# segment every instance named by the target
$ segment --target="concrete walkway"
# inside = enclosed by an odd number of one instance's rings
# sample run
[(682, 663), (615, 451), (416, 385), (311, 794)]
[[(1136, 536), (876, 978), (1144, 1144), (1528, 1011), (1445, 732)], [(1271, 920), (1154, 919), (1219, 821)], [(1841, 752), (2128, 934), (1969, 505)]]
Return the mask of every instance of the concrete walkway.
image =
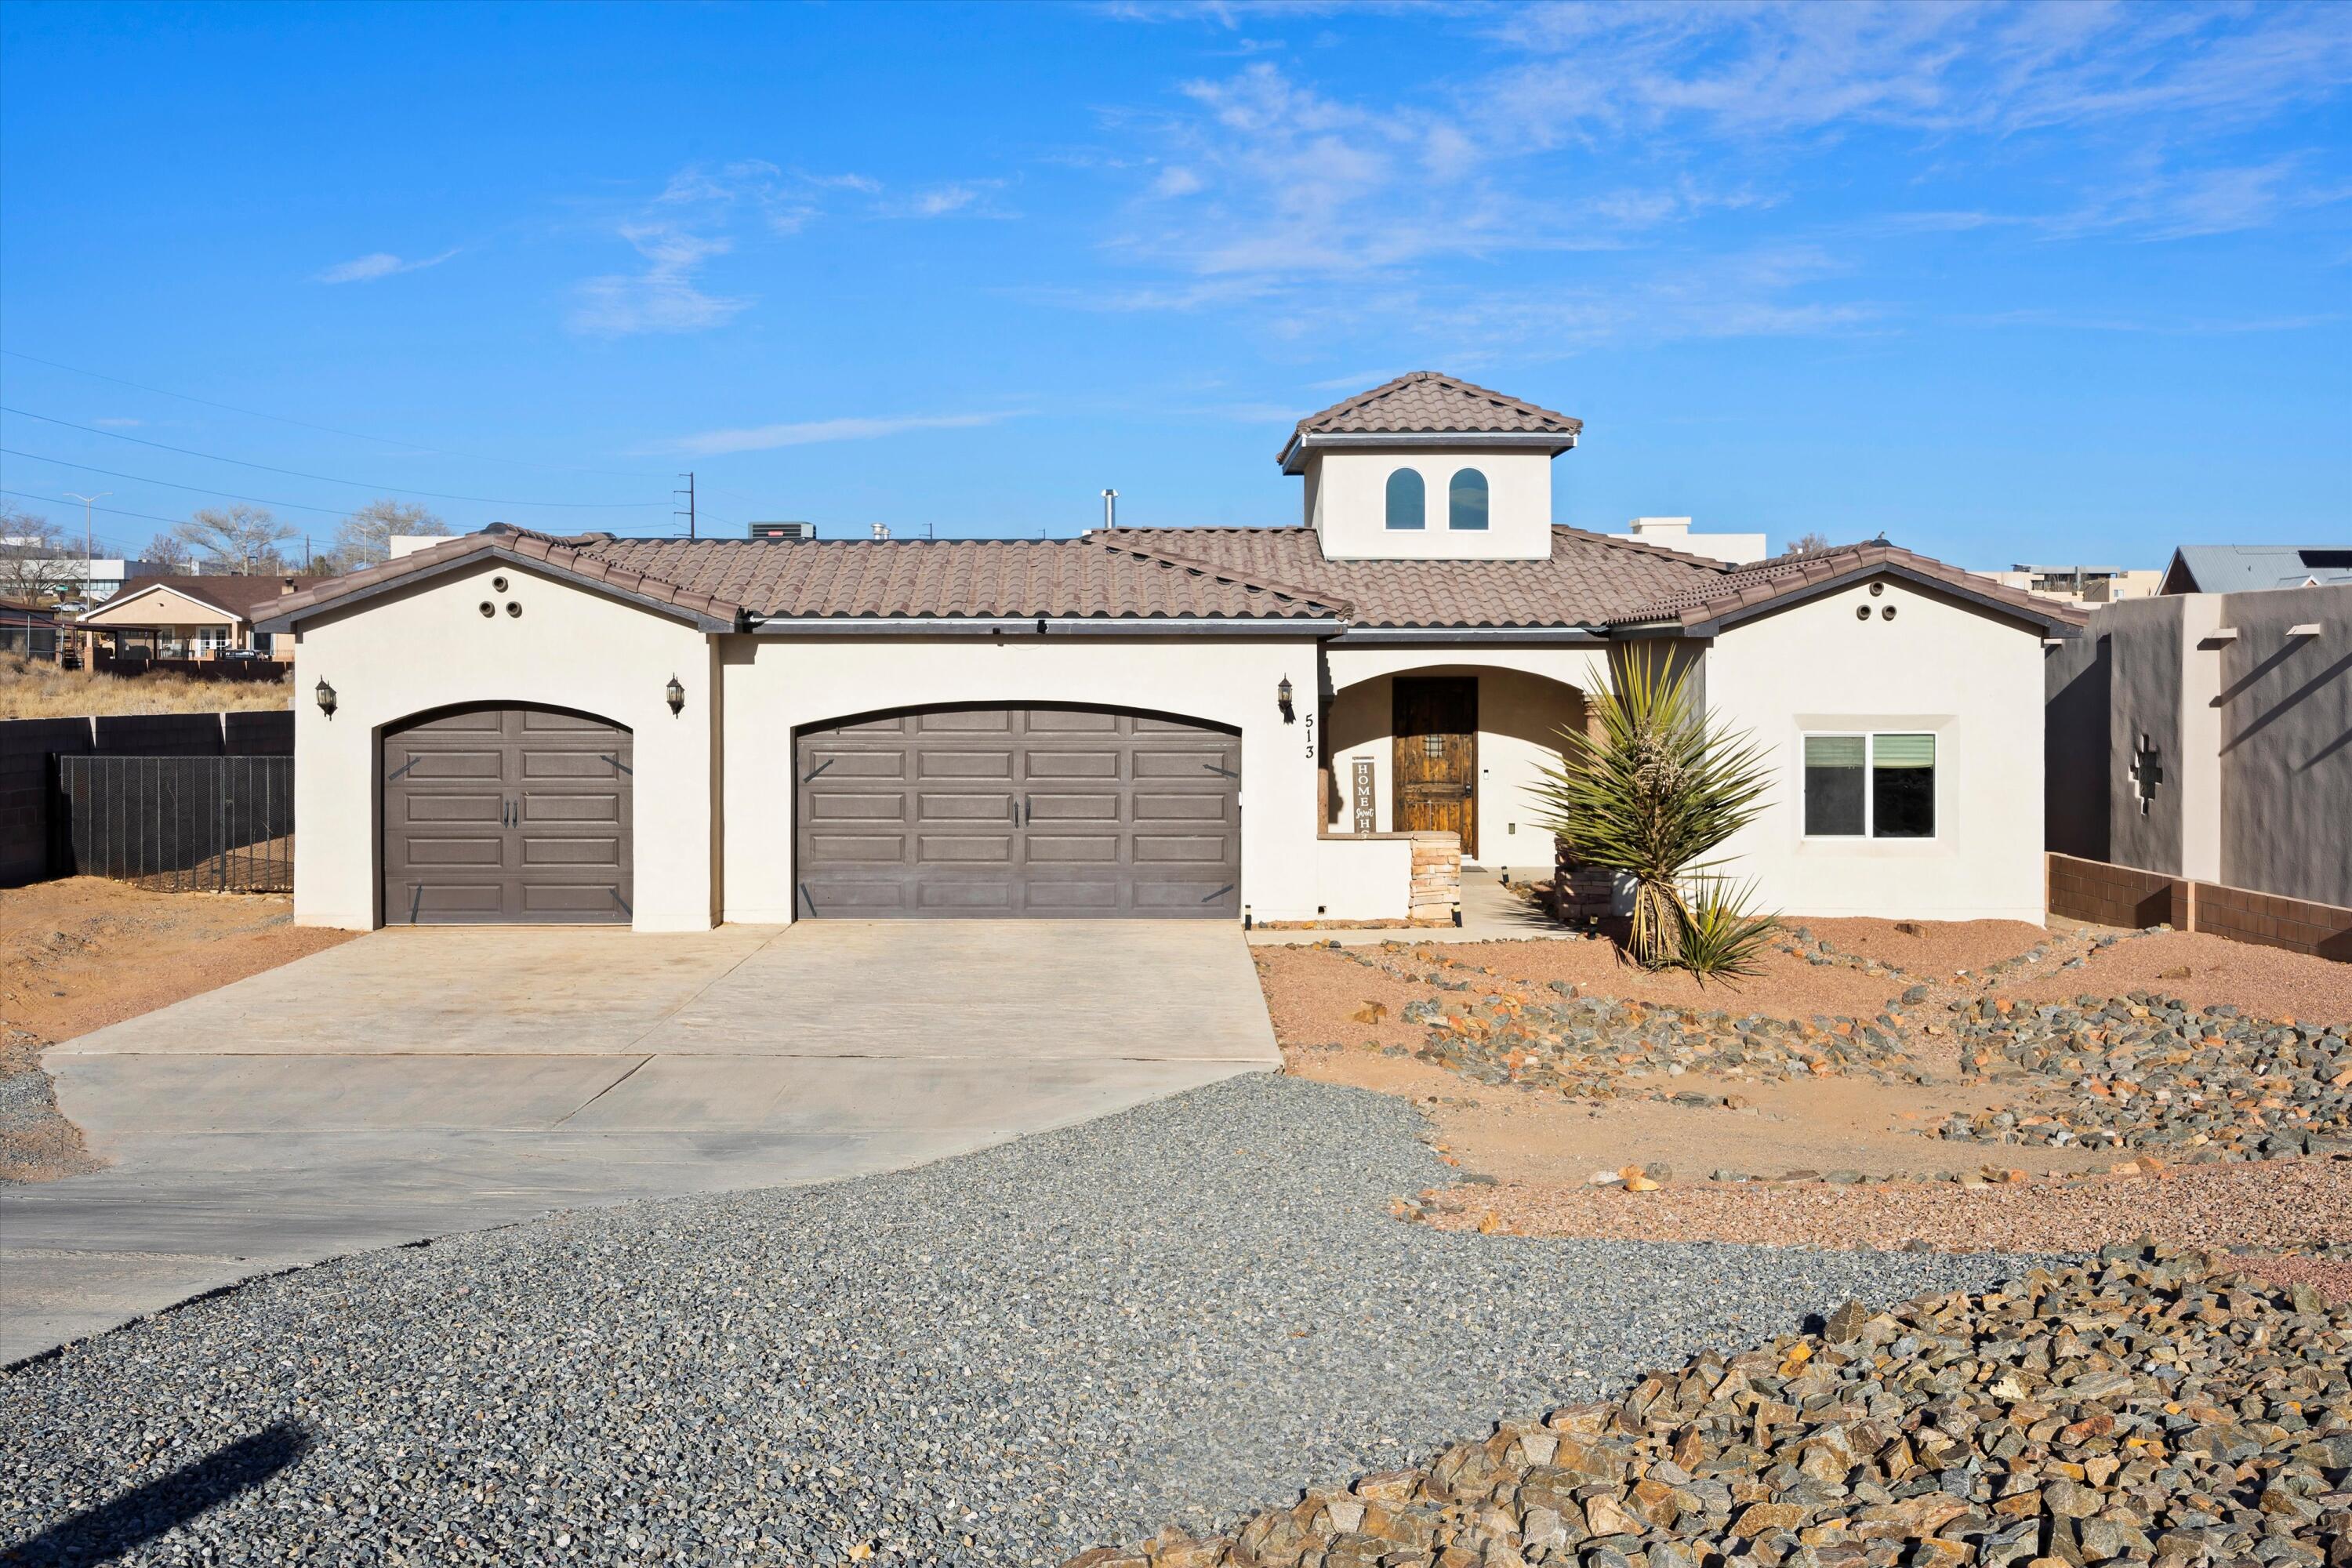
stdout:
[[(1464, 867), (1460, 897), (1463, 922), (1460, 927), (1339, 927), (1311, 930), (1254, 930), (1247, 936), (1252, 945), (1300, 945), (1331, 942), (1340, 946), (1371, 946), (1389, 942), (1453, 943), (1517, 940), (1582, 940), (1583, 931), (1557, 924), (1525, 899), (1504, 889), (1500, 868)], [(1507, 873), (1514, 882), (1549, 878), (1549, 868), (1513, 868)]]
[(1280, 1061), (1247, 950), (1232, 925), (1171, 922), (810, 923), (676, 936), (545, 929), (384, 931), (49, 1049), (61, 1106), (113, 1166), (52, 1184), (0, 1188), (0, 1365), (258, 1273), (569, 1208), (645, 1197), (825, 1180), (905, 1167), (1093, 1117)]

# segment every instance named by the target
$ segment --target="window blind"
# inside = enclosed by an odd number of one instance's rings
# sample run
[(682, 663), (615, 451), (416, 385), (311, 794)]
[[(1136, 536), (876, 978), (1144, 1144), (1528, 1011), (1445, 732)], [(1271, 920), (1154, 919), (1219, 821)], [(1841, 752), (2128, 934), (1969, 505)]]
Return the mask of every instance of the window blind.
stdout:
[(1932, 768), (1935, 762), (1935, 736), (1931, 734), (1880, 734), (1873, 737), (1873, 762), (1876, 768)]
[(1804, 742), (1804, 765), (1808, 768), (1862, 768), (1864, 759), (1864, 737), (1857, 735), (1808, 735)]

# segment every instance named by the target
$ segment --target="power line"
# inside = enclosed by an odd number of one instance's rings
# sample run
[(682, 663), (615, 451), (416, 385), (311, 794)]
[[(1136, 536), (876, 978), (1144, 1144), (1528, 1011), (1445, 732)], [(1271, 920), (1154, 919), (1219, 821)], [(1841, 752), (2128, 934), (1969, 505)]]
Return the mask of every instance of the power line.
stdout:
[[(107, 512), (110, 514), (174, 526), (186, 520), (167, 518), (118, 509), (96, 507), (95, 510)], [(53, 505), (67, 504), (61, 498), (0, 488), (0, 495)], [(135, 556), (137, 551), (123, 549), (124, 542), (119, 539), (104, 541), (125, 555)]]
[(0, 454), (72, 468), (78, 470), (266, 506), (316, 512), (331, 516), (341, 517), (350, 515), (350, 509), (328, 508), (252, 497), (234, 492), (226, 492), (205, 487), (195, 487), (60, 459), (0, 445)]
[(16, 351), (0, 349), (1, 354), (120, 385), (245, 416), (308, 429), (407, 449), (421, 453), (554, 470), (647, 479), (659, 477), (647, 472), (611, 470), (456, 451), (326, 426), (242, 407), (117, 377)]
[(379, 484), (283, 468), (149, 440), (0, 405), (0, 414), (7, 414), (165, 451), (310, 480), (344, 485), (382, 493), (403, 493), (430, 499), (499, 506), (581, 510), (605, 510), (668, 507), (669, 503), (617, 502), (562, 502), (521, 500), (430, 491), (402, 486)]

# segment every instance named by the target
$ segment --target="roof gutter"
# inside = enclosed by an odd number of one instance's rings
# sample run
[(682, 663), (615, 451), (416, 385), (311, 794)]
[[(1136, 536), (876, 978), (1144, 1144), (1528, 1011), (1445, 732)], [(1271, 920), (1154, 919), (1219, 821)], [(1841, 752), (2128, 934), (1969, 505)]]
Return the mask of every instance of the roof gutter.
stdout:
[(1341, 647), (1413, 646), (1434, 644), (1517, 644), (1591, 645), (1606, 641), (1606, 629), (1582, 625), (1547, 626), (1349, 626), (1333, 640)]
[(1556, 455), (1577, 447), (1578, 432), (1495, 432), (1449, 431), (1445, 432), (1336, 432), (1294, 435), (1279, 455), (1280, 464), (1287, 473), (1302, 472), (1304, 453), (1310, 449), (1344, 448), (1367, 449), (1394, 448), (1530, 449)]
[(1333, 636), (1344, 631), (1347, 623), (1336, 617), (1249, 618), (1027, 616), (752, 616), (746, 628), (754, 635), (772, 637), (1094, 637)]

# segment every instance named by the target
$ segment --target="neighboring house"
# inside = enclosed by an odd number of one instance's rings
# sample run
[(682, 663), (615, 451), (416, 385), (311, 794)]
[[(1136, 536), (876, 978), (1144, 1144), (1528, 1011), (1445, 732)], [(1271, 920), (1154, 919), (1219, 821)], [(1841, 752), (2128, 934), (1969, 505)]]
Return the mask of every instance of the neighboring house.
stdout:
[(1691, 531), (1691, 517), (1643, 517), (1631, 520), (1628, 532), (1608, 537), (1649, 543), (1731, 564), (1747, 564), (1761, 561), (1769, 553), (1765, 533), (1699, 533)]
[(298, 920), (352, 928), (410, 921), (628, 921), (644, 931), (836, 917), (1402, 918), (1417, 835), (1453, 834), (1480, 864), (1549, 868), (1527, 791), (1618, 659), (1687, 660), (1717, 712), (1769, 747), (1775, 784), (1764, 816), (1731, 847), (1767, 901), (1795, 913), (2039, 919), (2042, 911), (2041, 727), (2043, 639), (2073, 630), (2074, 612), (1882, 543), (1741, 567), (1552, 524), (1551, 462), (1577, 443), (1579, 420), (1425, 372), (1399, 379), (1299, 422), (1278, 458), (1304, 485), (1302, 524), (1270, 528), (1115, 528), (1060, 540), (793, 542), (557, 537), (495, 525), (280, 599), (257, 625), (298, 646)]
[(50, 608), (0, 597), (0, 654), (24, 656), (46, 661), (54, 661), (58, 655), (58, 630), (55, 614)]
[[(2047, 690), (2047, 817), (2050, 849), (2087, 859), (2335, 906), (2352, 906), (2352, 572), (2335, 584), (2225, 593), (2179, 592), (2096, 609), (2082, 638), (2052, 653)], [(2177, 552), (2168, 579), (2189, 563), (2200, 581), (2217, 577), (2203, 549)], [(2310, 556), (2325, 552), (2227, 552)], [(2276, 561), (2252, 569), (2273, 576)]]
[(2177, 549), (2164, 574), (2158, 592), (2165, 595), (2242, 592), (2252, 590), (2352, 584), (2352, 543), (2326, 546), (2183, 546)]
[(320, 576), (205, 574), (150, 576), (133, 581), (110, 601), (80, 617), (79, 625), (120, 656), (161, 658), (205, 658), (244, 648), (289, 658), (290, 648), (273, 648), (270, 637), (254, 632), (254, 620), (283, 598), (331, 580)]
[(1985, 574), (2007, 585), (2071, 604), (2090, 605), (2152, 596), (2158, 592), (2164, 574), (2157, 569), (2129, 569), (2109, 566), (2059, 566), (2020, 563), (2008, 570)]

